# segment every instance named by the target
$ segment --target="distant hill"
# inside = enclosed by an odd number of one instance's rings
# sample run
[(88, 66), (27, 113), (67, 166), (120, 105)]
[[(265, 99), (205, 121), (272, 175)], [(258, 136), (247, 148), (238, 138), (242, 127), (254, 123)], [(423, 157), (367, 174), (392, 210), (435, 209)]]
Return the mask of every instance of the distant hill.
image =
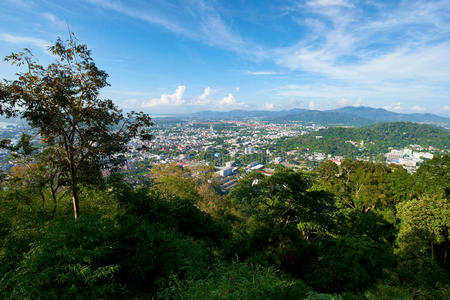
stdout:
[(376, 123), (375, 122), (365, 118), (355, 115), (343, 112), (331, 111), (305, 110), (305, 111), (293, 113), (291, 111), (287, 111), (284, 115), (274, 116), (268, 118), (269, 120), (282, 121), (299, 121), (315, 123), (326, 125), (334, 125), (357, 126), (361, 126), (368, 125)]
[(207, 119), (234, 119), (257, 118), (265, 118), (263, 119), (270, 118), (279, 117), (287, 115), (291, 115), (308, 111), (309, 110), (303, 109), (294, 109), (290, 110), (276, 111), (254, 110), (233, 110), (225, 112), (215, 111), (203, 111), (191, 114), (190, 116), (198, 118)]
[[(394, 123), (382, 123), (360, 128), (332, 128), (324, 129), (305, 135), (284, 139), (281, 144), (283, 150), (302, 149), (307, 149), (334, 155), (342, 155), (348, 157), (354, 158), (358, 155), (375, 155), (388, 152), (390, 147), (399, 149), (414, 144), (421, 145), (426, 147), (431, 146), (441, 149), (448, 149), (450, 146), (450, 132), (442, 130), (427, 124), (419, 124), (408, 122), (398, 122)], [(354, 141), (358, 145), (353, 145), (347, 141)], [(364, 143), (360, 144), (362, 140)]]
[(402, 121), (420, 123), (426, 123), (438, 125), (445, 127), (450, 127), (450, 118), (447, 118), (432, 114), (428, 113), (419, 113), (405, 114), (392, 112), (381, 108), (361, 107), (357, 107), (349, 106), (338, 109), (331, 111), (348, 113), (357, 116), (379, 123), (380, 122), (398, 122)]
[(260, 119), (272, 121), (300, 121), (318, 123), (326, 125), (346, 125), (361, 126), (371, 124), (375, 123), (374, 122), (365, 118), (343, 112), (310, 110), (304, 109), (290, 109), (292, 110), (274, 111), (255, 110), (251, 111), (241, 110), (234, 110), (226, 112), (208, 111), (203, 111), (195, 113), (189, 116), (195, 118), (213, 120), (248, 119)]
[(359, 127), (384, 122), (402, 122), (427, 123), (450, 129), (450, 118), (442, 117), (437, 115), (426, 113), (402, 114), (389, 111), (380, 108), (362, 107), (344, 107), (338, 109), (325, 111), (302, 109), (296, 109), (277, 111), (251, 110), (234, 110), (226, 112), (212, 111), (203, 111), (191, 114), (187, 117), (198, 119), (209, 120), (252, 119), (259, 119), (273, 121), (300, 121), (317, 123), (325, 125), (343, 125)]

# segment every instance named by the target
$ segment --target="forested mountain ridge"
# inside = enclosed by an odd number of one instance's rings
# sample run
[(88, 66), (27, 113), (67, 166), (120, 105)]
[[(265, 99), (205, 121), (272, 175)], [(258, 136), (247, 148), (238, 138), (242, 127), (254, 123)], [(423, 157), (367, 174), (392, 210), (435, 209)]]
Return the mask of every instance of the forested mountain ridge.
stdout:
[[(382, 123), (370, 126), (359, 128), (333, 128), (323, 129), (309, 134), (285, 139), (279, 143), (284, 150), (291, 150), (296, 148), (303, 149), (307, 148), (311, 150), (336, 155), (343, 155), (347, 157), (354, 157), (359, 154), (364, 153), (371, 155), (388, 152), (390, 148), (402, 148), (411, 145), (419, 145), (425, 147), (431, 146), (442, 149), (448, 149), (450, 146), (450, 132), (439, 129), (431, 125), (405, 122), (398, 122), (394, 123)], [(355, 146), (349, 142), (356, 142)]]
[(375, 123), (369, 119), (343, 112), (310, 110), (306, 109), (290, 109), (292, 110), (272, 111), (257, 111), (235, 110), (225, 112), (209, 111), (205, 111), (192, 114), (191, 117), (210, 120), (237, 120), (257, 118), (263, 120), (279, 122), (290, 121), (301, 121), (309, 123), (315, 123), (327, 125), (338, 125), (361, 126)]
[(380, 122), (401, 122), (399, 121), (410, 122), (424, 123), (445, 124), (450, 125), (450, 119), (448, 118), (428, 113), (411, 113), (409, 114), (392, 112), (381, 108), (375, 108), (360, 106), (361, 107), (349, 106), (334, 110), (335, 111), (343, 112), (359, 116), (373, 121)]
[(253, 118), (278, 121), (297, 121), (310, 122), (328, 125), (342, 125), (363, 126), (383, 122), (405, 122), (426, 123), (444, 127), (450, 128), (450, 118), (427, 113), (421, 113), (405, 114), (388, 111), (382, 108), (360, 107), (350, 106), (337, 109), (324, 111), (304, 109), (296, 109), (277, 111), (251, 110), (233, 110), (225, 112), (215, 111), (203, 111), (187, 115), (187, 117), (212, 120), (244, 119)]

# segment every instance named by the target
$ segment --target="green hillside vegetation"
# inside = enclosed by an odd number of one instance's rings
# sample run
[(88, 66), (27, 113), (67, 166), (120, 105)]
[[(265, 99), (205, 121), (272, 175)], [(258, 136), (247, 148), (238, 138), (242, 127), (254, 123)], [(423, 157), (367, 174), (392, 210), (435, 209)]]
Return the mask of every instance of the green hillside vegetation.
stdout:
[[(436, 157), (422, 166), (414, 176), (401, 169), (392, 169), (379, 164), (346, 160), (340, 167), (331, 162), (323, 163), (315, 173), (302, 173), (280, 168), (270, 178), (255, 172), (246, 177), (226, 196), (220, 196), (206, 178), (212, 174), (205, 170), (185, 170), (175, 165), (152, 170), (153, 183), (134, 188), (118, 175), (103, 178), (101, 182), (94, 185), (83, 185), (80, 191), (80, 217), (74, 220), (70, 194), (61, 194), (55, 211), (49, 187), (36, 187), (16, 168), (3, 185), (0, 200), (0, 299), (44, 298), (49, 299), (121, 298), (129, 299), (298, 299), (320, 297), (351, 299), (446, 299), (450, 292), (448, 249), (450, 211), (448, 170), (450, 157)], [(430, 171), (438, 181), (431, 188), (423, 189), (430, 184)]]
[(278, 122), (283, 121), (301, 121), (309, 123), (314, 123), (328, 125), (332, 126), (335, 125), (358, 126), (363, 126), (372, 124), (376, 123), (374, 121), (355, 115), (349, 113), (334, 111), (323, 111), (312, 110), (308, 111), (300, 112), (293, 114), (286, 114), (288, 115), (272, 118), (268, 118), (268, 120), (274, 120)]
[[(279, 167), (270, 178), (259, 173), (249, 173), (225, 196), (218, 193), (213, 170), (207, 167), (184, 169), (176, 165), (154, 166), (145, 182), (138, 185), (120, 172), (127, 139), (137, 136), (149, 140), (151, 122), (147, 115), (137, 112), (125, 117), (110, 100), (98, 100), (98, 87), (106, 84), (106, 74), (97, 69), (84, 45), (75, 45), (71, 39), (67, 45), (58, 40), (53, 49), (60, 61), (46, 68), (36, 65), (14, 81), (3, 81), (0, 86), (1, 114), (22, 116), (43, 138), (41, 146), (35, 148), (26, 134), (17, 144), (2, 140), (1, 146), (11, 151), (15, 166), (2, 177), (0, 193), (0, 299), (444, 299), (450, 296), (449, 232), (450, 224), (450, 156), (437, 156), (422, 165), (412, 176), (401, 168), (366, 162), (346, 160), (339, 166), (329, 161), (319, 166), (315, 172), (305, 173)], [(30, 63), (26, 54), (9, 56), (16, 63)]]
[[(396, 123), (383, 123), (367, 127), (359, 128), (344, 128), (334, 127), (317, 131), (306, 135), (289, 138), (281, 140), (279, 146), (284, 150), (290, 150), (295, 149), (315, 151), (335, 155), (341, 155), (354, 158), (357, 156), (366, 155), (375, 156), (380, 153), (384, 153), (388, 152), (390, 147), (401, 149), (410, 145), (420, 145), (424, 147), (432, 146), (442, 149), (448, 149), (450, 142), (450, 132), (441, 130), (431, 125), (405, 122), (398, 122)], [(353, 141), (357, 143), (357, 147), (352, 144), (345, 141)], [(363, 149), (359, 149), (361, 141), (364, 141)], [(323, 138), (315, 138), (320, 135)]]

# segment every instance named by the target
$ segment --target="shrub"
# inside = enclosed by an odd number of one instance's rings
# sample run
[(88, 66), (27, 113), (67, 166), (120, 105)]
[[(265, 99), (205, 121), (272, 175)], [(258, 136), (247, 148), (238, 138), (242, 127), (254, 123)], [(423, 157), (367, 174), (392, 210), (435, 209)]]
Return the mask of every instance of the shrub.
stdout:
[(282, 276), (273, 269), (236, 262), (230, 263), (219, 262), (209, 273), (204, 279), (189, 279), (182, 281), (174, 279), (169, 287), (159, 293), (159, 297), (165, 299), (212, 299), (246, 299), (250, 300), (255, 299), (303, 299), (306, 295), (309, 289), (304, 283), (286, 276)]

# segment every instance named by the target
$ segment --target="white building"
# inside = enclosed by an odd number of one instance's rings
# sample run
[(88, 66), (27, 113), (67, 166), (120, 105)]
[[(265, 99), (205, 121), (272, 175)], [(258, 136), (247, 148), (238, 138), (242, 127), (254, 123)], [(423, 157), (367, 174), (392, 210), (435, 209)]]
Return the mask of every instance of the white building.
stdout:
[(433, 154), (426, 152), (414, 152), (413, 155), (413, 157), (418, 159), (422, 158), (431, 159), (435, 156)]
[(226, 167), (228, 168), (223, 168), (223, 169), (219, 171), (220, 176), (225, 177), (229, 176), (233, 174), (233, 171), (231, 167)]
[(235, 167), (236, 163), (235, 165), (235, 161), (229, 161), (225, 163), (226, 167), (231, 168), (231, 167)]
[(251, 147), (246, 147), (244, 151), (245, 154), (251, 154), (255, 152), (255, 148), (250, 146)]
[(403, 150), (394, 150), (396, 149), (392, 150), (389, 153), (385, 154), (386, 159), (390, 161), (393, 160), (400, 160), (398, 159), (403, 158)]

